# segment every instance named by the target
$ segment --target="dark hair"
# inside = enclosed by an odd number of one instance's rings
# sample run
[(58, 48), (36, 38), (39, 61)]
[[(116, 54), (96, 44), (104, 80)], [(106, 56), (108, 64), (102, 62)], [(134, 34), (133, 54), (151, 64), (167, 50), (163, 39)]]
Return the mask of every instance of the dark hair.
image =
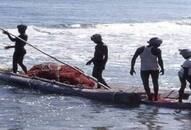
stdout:
[(155, 37), (151, 38), (148, 42), (149, 44), (155, 46), (153, 45), (158, 45), (162, 44), (162, 40), (161, 39), (157, 37)]
[(92, 40), (95, 41), (93, 40), (102, 41), (102, 38), (100, 34), (95, 34), (91, 36), (91, 40)]
[(20, 30), (21, 30), (25, 31), (27, 28), (27, 26), (22, 24), (18, 25), (17, 24), (17, 28)]

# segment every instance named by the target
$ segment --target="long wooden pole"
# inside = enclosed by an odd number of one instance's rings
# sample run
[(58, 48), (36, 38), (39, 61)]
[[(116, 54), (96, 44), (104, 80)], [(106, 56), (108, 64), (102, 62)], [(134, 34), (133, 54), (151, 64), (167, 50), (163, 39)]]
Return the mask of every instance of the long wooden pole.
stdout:
[(107, 86), (97, 81), (98, 80), (93, 77), (88, 75), (86, 75), (86, 74), (82, 72), (78, 69), (62, 61), (52, 56), (47, 53), (46, 53), (43, 51), (34, 46), (21, 38), (16, 36), (16, 35), (13, 34), (9, 32), (2, 28), (0, 28), (0, 30), (8, 32), (8, 33), (16, 38), (17, 38), (23, 42), (27, 44), (38, 51), (53, 59), (58, 62), (68, 66), (76, 70), (84, 75), (89, 78), (93, 80), (99, 84), (97, 85), (99, 85), (104, 88), (106, 89), (110, 89), (111, 88)]

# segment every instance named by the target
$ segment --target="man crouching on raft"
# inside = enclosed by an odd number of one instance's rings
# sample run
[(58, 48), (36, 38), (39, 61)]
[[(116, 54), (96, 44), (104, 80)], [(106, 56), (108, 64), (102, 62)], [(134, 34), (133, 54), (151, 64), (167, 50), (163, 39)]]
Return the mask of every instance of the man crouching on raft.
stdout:
[(103, 43), (102, 38), (100, 34), (93, 34), (95, 35), (91, 36), (91, 40), (94, 41), (95, 44), (97, 44), (95, 47), (94, 57), (86, 63), (86, 65), (90, 65), (93, 62), (94, 65), (92, 75), (94, 77), (101, 83), (107, 86), (108, 86), (104, 79), (103, 79), (102, 75), (103, 71), (105, 68), (106, 63), (108, 59), (108, 50), (107, 46)]
[(130, 73), (132, 76), (134, 72), (135, 74), (134, 66), (137, 58), (140, 54), (141, 62), (141, 69), (140, 73), (141, 77), (144, 87), (145, 90), (148, 97), (148, 100), (152, 101), (153, 100), (152, 97), (150, 90), (149, 83), (149, 76), (151, 75), (152, 80), (154, 88), (154, 100), (157, 101), (158, 99), (158, 93), (159, 87), (158, 83), (159, 75), (159, 69), (158, 65), (160, 66), (161, 70), (160, 72), (162, 76), (164, 73), (163, 62), (162, 58), (161, 51), (159, 48), (162, 42), (162, 40), (156, 37), (153, 37), (155, 38), (152, 38), (148, 41), (149, 45), (147, 46), (143, 46), (137, 49), (132, 59), (131, 64), (131, 68)]
[(5, 31), (2, 32), (7, 35), (12, 42), (15, 42), (15, 45), (13, 46), (6, 46), (5, 49), (14, 48), (15, 48), (15, 50), (13, 56), (13, 72), (16, 73), (17, 73), (18, 68), (17, 64), (19, 64), (24, 72), (27, 73), (27, 69), (25, 65), (23, 64), (23, 60), (24, 56), (26, 53), (26, 51), (24, 47), (26, 44), (26, 43), (19, 39), (20, 38), (22, 39), (25, 41), (27, 41), (28, 37), (25, 32), (27, 28), (27, 26), (25, 25), (18, 25), (17, 28), (18, 28), (18, 32), (21, 34), (18, 36), (19, 38), (14, 38), (10, 36), (12, 35), (9, 34), (9, 32)]
[(182, 49), (180, 50), (179, 50), (181, 55), (182, 55), (185, 60), (181, 67), (181, 68), (178, 74), (181, 85), (181, 87), (179, 91), (179, 102), (182, 102), (183, 94), (184, 96), (184, 91), (186, 87), (186, 82), (188, 81), (190, 85), (189, 86), (191, 90), (191, 50), (189, 49)]

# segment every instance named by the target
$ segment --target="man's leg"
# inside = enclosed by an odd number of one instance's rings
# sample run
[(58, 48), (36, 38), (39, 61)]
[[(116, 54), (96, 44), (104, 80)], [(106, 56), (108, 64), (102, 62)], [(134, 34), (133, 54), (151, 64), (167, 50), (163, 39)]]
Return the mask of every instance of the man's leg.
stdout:
[(14, 53), (13, 56), (13, 64), (12, 62), (13, 68), (13, 72), (16, 73), (17, 73), (18, 66), (17, 65), (18, 56)]
[(95, 65), (93, 68), (92, 75), (94, 78), (98, 79), (97, 68)]
[(104, 79), (103, 80), (102, 75), (103, 69), (100, 67), (94, 66), (92, 76), (96, 78), (98, 81), (99, 82), (107, 86), (108, 86)]
[(182, 102), (182, 99), (184, 94), (184, 90), (186, 87), (186, 79), (183, 79), (183, 78), (179, 76), (179, 79), (181, 84), (181, 88), (179, 90), (179, 102)]
[(151, 71), (151, 75), (154, 89), (154, 100), (157, 101), (158, 99), (158, 93), (159, 87), (158, 83), (159, 75), (159, 71), (158, 70), (156, 71)]
[(102, 76), (103, 70), (104, 69), (100, 68), (98, 70), (98, 81), (103, 84), (107, 86), (108, 86), (106, 82), (105, 81)]
[(188, 81), (190, 85), (189, 86), (191, 90), (191, 76), (189, 76), (187, 80)]
[(22, 69), (25, 73), (26, 75), (27, 73), (27, 69), (25, 65), (24, 66), (23, 61), (24, 55), (22, 56), (20, 56), (18, 62), (18, 63), (21, 67)]
[(152, 100), (152, 97), (150, 92), (149, 83), (149, 71), (141, 71), (141, 77), (144, 87), (146, 93), (148, 97), (148, 100)]

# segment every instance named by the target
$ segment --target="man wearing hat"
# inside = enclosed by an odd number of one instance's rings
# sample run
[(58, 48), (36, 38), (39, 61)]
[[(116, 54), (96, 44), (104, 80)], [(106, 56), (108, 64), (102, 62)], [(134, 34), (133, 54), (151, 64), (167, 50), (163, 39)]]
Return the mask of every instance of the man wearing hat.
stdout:
[(154, 88), (154, 100), (157, 101), (159, 87), (158, 83), (159, 73), (159, 65), (161, 70), (160, 71), (161, 75), (165, 74), (164, 73), (163, 62), (162, 58), (161, 51), (159, 48), (162, 42), (162, 40), (156, 37), (152, 38), (148, 41), (149, 46), (143, 46), (137, 49), (132, 59), (131, 64), (131, 68), (130, 73), (132, 76), (135, 72), (134, 67), (137, 57), (140, 56), (141, 60), (141, 68), (140, 73), (141, 77), (144, 87), (145, 90), (148, 97), (148, 100), (152, 101), (153, 99), (150, 91), (149, 82), (149, 76), (151, 75), (152, 80)]
[[(25, 73), (27, 73), (27, 69), (25, 65), (23, 64), (23, 60), (24, 56), (26, 53), (26, 51), (24, 47), (26, 44), (26, 42), (24, 42), (21, 40), (17, 38), (13, 38), (7, 31), (2, 32), (7, 35), (12, 42), (15, 42), (15, 45), (13, 46), (6, 46), (5, 49), (14, 48), (15, 48), (15, 50), (13, 56), (13, 72), (16, 73), (17, 73), (18, 68), (17, 64), (19, 64), (22, 69)], [(25, 41), (27, 41), (28, 37), (25, 32), (27, 28), (27, 26), (25, 25), (21, 25), (23, 24), (17, 26), (18, 30), (18, 31), (20, 34), (21, 35), (17, 36)]]
[(86, 65), (90, 65), (93, 62), (94, 65), (92, 75), (94, 77), (101, 83), (102, 83), (107, 86), (108, 86), (104, 79), (103, 79), (102, 75), (103, 71), (105, 68), (106, 63), (108, 59), (108, 50), (107, 46), (103, 43), (102, 38), (100, 34), (95, 34), (91, 36), (91, 40), (94, 41), (95, 44), (97, 44), (95, 48), (94, 57), (86, 63)]
[(186, 84), (187, 80), (190, 84), (189, 86), (191, 89), (191, 50), (189, 49), (180, 49), (180, 51), (179, 49), (180, 53), (186, 61), (185, 60), (181, 67), (180, 71), (178, 73), (179, 79), (181, 83), (181, 87), (179, 91), (179, 102), (182, 102), (183, 94), (184, 96), (184, 91), (186, 87)]

